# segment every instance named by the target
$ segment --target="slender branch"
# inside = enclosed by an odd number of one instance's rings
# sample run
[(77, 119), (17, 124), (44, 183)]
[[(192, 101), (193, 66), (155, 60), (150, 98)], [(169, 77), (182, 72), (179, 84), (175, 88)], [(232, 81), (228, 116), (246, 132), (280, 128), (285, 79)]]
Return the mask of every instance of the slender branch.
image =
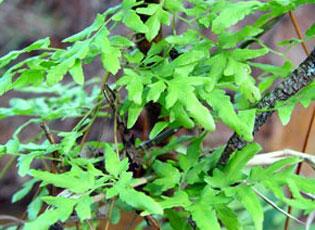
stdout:
[(40, 122), (40, 126), (43, 130), (47, 138), (51, 144), (56, 144), (56, 143), (55, 139), (48, 126), (46, 122), (42, 122), (41, 124)]
[[(52, 133), (51, 133), (49, 128), (46, 122), (42, 122), (41, 121), (40, 126), (43, 130), (46, 136), (46, 137), (51, 144), (56, 144), (56, 141)], [(52, 160), (51, 163), (50, 168), (51, 166), (51, 172), (55, 174), (56, 173), (58, 173), (57, 164), (58, 163)], [(52, 185), (51, 189), (51, 193), (53, 196), (56, 195), (57, 192), (55, 186)], [(58, 151), (54, 151), (52, 154), (53, 158), (58, 158)]]
[(305, 225), (306, 224), (295, 217), (293, 216), (289, 213), (288, 213), (279, 207), (271, 200), (263, 194), (259, 192), (259, 191), (254, 188), (252, 188), (256, 194), (260, 197), (268, 204), (276, 210), (283, 214), (288, 218), (295, 220), (297, 223)]
[(311, 226), (315, 218), (315, 211), (310, 214), (309, 215), (307, 218), (306, 223), (306, 227), (305, 228), (306, 230), (310, 230), (311, 228)]
[(0, 220), (3, 221), (7, 220), (10, 221), (15, 222), (13, 223), (24, 224), (25, 222), (25, 221), (16, 217), (8, 215), (0, 215)]
[(112, 212), (114, 207), (115, 201), (115, 199), (111, 199), (113, 200), (111, 201), (108, 213), (108, 216), (105, 227), (105, 230), (109, 230), (110, 220), (112, 216)]
[(267, 153), (259, 154), (255, 156), (247, 163), (247, 166), (252, 167), (252, 166), (261, 165), (269, 165), (274, 163), (280, 160), (284, 159), (288, 157), (297, 157), (301, 159), (310, 164), (310, 165), (315, 171), (315, 156), (314, 156), (289, 149), (285, 149), (283, 150)]
[(11, 156), (9, 161), (7, 162), (3, 168), (0, 173), (0, 180), (5, 176), (14, 163), (16, 159), (16, 156)]
[[(296, 94), (302, 89), (308, 85), (314, 80), (315, 76), (315, 48), (312, 53), (308, 56), (306, 60), (299, 65), (299, 67), (292, 72), (289, 77), (284, 80), (273, 90), (270, 93), (263, 97), (256, 107), (259, 109), (268, 109), (268, 111), (260, 113), (256, 116), (253, 134), (257, 133), (267, 120), (274, 112), (274, 107), (278, 101), (285, 101)], [(219, 165), (225, 165), (234, 151), (242, 149), (248, 143), (235, 133), (229, 140), (221, 157), (219, 161)]]
[(157, 220), (150, 215), (144, 217), (145, 219), (149, 224), (149, 225), (153, 227), (153, 229), (158, 230), (160, 230), (161, 229), (158, 222), (157, 221)]
[(154, 138), (146, 141), (141, 144), (138, 148), (138, 149), (142, 149), (145, 150), (150, 148), (160, 143), (166, 139), (170, 137), (180, 130), (177, 128), (169, 128), (158, 135)]
[(102, 96), (105, 85), (108, 79), (110, 74), (108, 73), (106, 73), (102, 81), (101, 86), (101, 90), (97, 98), (97, 101), (95, 106), (92, 111), (94, 112), (90, 114), (92, 114), (94, 113), (93, 117), (89, 124), (88, 125), (84, 135), (83, 136), (80, 142), (81, 149), (82, 147), (86, 141), (88, 136), (95, 121), (97, 116), (97, 113), (101, 107), (103, 98)]

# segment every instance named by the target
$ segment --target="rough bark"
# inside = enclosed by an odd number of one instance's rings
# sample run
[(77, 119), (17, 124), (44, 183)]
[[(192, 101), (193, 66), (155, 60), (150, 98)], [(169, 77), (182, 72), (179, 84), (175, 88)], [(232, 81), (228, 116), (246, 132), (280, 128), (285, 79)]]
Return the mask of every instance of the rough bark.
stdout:
[[(275, 107), (277, 101), (284, 101), (288, 99), (297, 93), (306, 86), (310, 84), (314, 80), (315, 76), (315, 48), (310, 55), (293, 72), (273, 90), (270, 93), (263, 97), (256, 107), (259, 109), (269, 110), (267, 112), (263, 112), (257, 115), (254, 127), (253, 134), (257, 133), (263, 124), (265, 124), (268, 119), (274, 112), (272, 109)], [(225, 165), (234, 151), (242, 149), (248, 143), (235, 133), (234, 133), (227, 143), (224, 152), (223, 152), (219, 161), (219, 165)]]

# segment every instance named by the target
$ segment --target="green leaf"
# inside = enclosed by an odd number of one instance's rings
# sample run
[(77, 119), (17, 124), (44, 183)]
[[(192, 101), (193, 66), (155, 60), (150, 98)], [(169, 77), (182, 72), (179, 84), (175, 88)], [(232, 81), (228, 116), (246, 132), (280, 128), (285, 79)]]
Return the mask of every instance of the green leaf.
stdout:
[(25, 183), (24, 184), (22, 189), (14, 193), (12, 197), (12, 203), (14, 203), (22, 199), (30, 192), (34, 185), (37, 181), (36, 179), (32, 179), (30, 180)]
[(148, 32), (146, 33), (146, 37), (148, 41), (152, 41), (158, 34), (160, 30), (161, 25), (160, 23), (159, 16), (156, 14), (155, 14), (148, 19), (146, 23), (145, 23), (148, 29)]
[(6, 143), (5, 147), (6, 149), (6, 154), (17, 154), (20, 146), (20, 143), (18, 139), (14, 138), (10, 140)]
[(123, 23), (129, 28), (135, 32), (142, 33), (147, 33), (148, 31), (148, 29), (146, 25), (144, 24), (139, 16), (135, 11), (129, 10), (125, 13), (125, 14), (123, 18)]
[(282, 66), (277, 66), (261, 63), (250, 63), (250, 65), (260, 69), (265, 72), (267, 72), (273, 74), (274, 76), (281, 77), (283, 78), (288, 76), (292, 71), (293, 65), (290, 61), (286, 61)]
[(192, 219), (196, 222), (198, 228), (204, 230), (220, 230), (221, 228), (219, 223), (218, 222), (215, 210), (208, 204), (204, 202), (198, 202), (187, 209), (191, 212)]
[(177, 230), (190, 230), (192, 229), (187, 220), (189, 218), (189, 214), (187, 212), (183, 211), (176, 210), (170, 209), (166, 209), (165, 212), (166, 217), (169, 221), (172, 228), (172, 229)]
[(83, 221), (91, 218), (92, 216), (92, 212), (91, 207), (93, 203), (94, 202), (92, 198), (86, 195), (87, 196), (80, 197), (75, 208), (75, 210), (81, 222), (83, 222)]
[(121, 213), (120, 208), (119, 208), (116, 206), (114, 206), (112, 210), (111, 217), (110, 221), (112, 222), (110, 223), (115, 225), (119, 223), (121, 219)]
[(152, 129), (149, 135), (149, 138), (152, 139), (155, 137), (167, 127), (168, 127), (168, 124), (170, 123), (166, 122), (157, 122)]
[(217, 213), (219, 220), (221, 220), (225, 227), (229, 230), (239, 230), (243, 229), (238, 219), (238, 217), (234, 211), (230, 208), (228, 206), (222, 205), (218, 205), (215, 209)]
[(291, 118), (291, 116), (294, 110), (295, 106), (295, 104), (289, 104), (285, 106), (281, 106), (277, 108), (278, 114), (279, 117), (282, 124), (282, 125), (286, 126), (289, 122)]
[(77, 132), (61, 132), (57, 135), (63, 137), (62, 142), (61, 140), (59, 152), (66, 155), (67, 154), (68, 154), (76, 143), (77, 138), (81, 136), (82, 136), (82, 134)]
[(177, 103), (171, 108), (170, 115), (170, 121), (172, 122), (176, 120), (179, 124), (186, 128), (188, 128), (190, 129), (194, 127), (194, 123), (190, 118), (188, 114), (184, 109), (183, 105), (181, 103)]
[(313, 37), (315, 34), (315, 24), (313, 24), (310, 28), (309, 27), (305, 33), (307, 37)]
[(101, 58), (104, 68), (114, 75), (117, 74), (118, 70), (121, 68), (120, 63), (121, 52), (119, 49), (112, 47), (111, 46), (106, 52), (102, 54)]
[(231, 57), (228, 59), (229, 61), (224, 73), (227, 76), (234, 76), (234, 80), (236, 84), (240, 87), (239, 89), (242, 94), (249, 102), (254, 103), (259, 100), (260, 100), (261, 96), (259, 89), (257, 88), (255, 84), (255, 80), (251, 75), (251, 70), (250, 66), (239, 61)]
[(101, 28), (104, 24), (105, 19), (105, 15), (101, 14), (97, 14), (95, 21), (89, 26), (82, 31), (74, 35), (63, 40), (63, 42), (75, 42), (81, 40), (82, 40), (88, 37), (94, 32)]
[(187, 110), (192, 118), (206, 129), (206, 130), (211, 131), (215, 130), (215, 123), (213, 118), (209, 110), (203, 105), (201, 103), (197, 98), (194, 93), (190, 92), (186, 92), (186, 98), (182, 97), (181, 98), (180, 100)]
[(147, 21), (145, 23), (148, 29), (147, 33), (145, 34), (148, 41), (152, 41), (158, 34), (160, 30), (161, 24), (162, 23), (168, 25), (169, 23), (169, 16), (168, 12), (164, 11), (159, 4), (149, 4), (147, 8), (140, 8), (143, 14), (146, 14), (151, 15)]
[(254, 222), (256, 230), (262, 230), (263, 228), (263, 223), (264, 215), (262, 206), (256, 194), (250, 187), (243, 185), (237, 187), (237, 197), (250, 214)]
[[(237, 134), (244, 138), (244, 140), (249, 141), (253, 141), (253, 134), (252, 136), (253, 129), (252, 125), (255, 119), (255, 113), (253, 110), (249, 111), (244, 111), (239, 115), (235, 113), (234, 107), (229, 96), (226, 95), (224, 90), (215, 89), (212, 92), (202, 95), (207, 101), (208, 103), (218, 115), (221, 120), (229, 127), (234, 130)], [(248, 120), (243, 120), (240, 115), (244, 113), (251, 115), (251, 120), (248, 124)]]
[(77, 166), (73, 166), (70, 172), (63, 173), (57, 174), (53, 174), (48, 172), (36, 170), (30, 170), (31, 175), (35, 178), (39, 179), (48, 184), (52, 184), (57, 187), (69, 189), (71, 191), (75, 193), (82, 193), (87, 191), (92, 188), (95, 184), (95, 180), (94, 176), (89, 173), (84, 171), (78, 167)]
[(140, 14), (148, 15), (152, 15), (156, 13), (160, 7), (160, 5), (158, 4), (148, 4), (147, 7), (143, 8), (145, 7), (140, 7), (136, 9), (136, 12)]
[(183, 0), (165, 0), (164, 3), (164, 7), (168, 10), (172, 12), (180, 12), (185, 10), (183, 3)]
[(201, 147), (203, 140), (205, 136), (203, 134), (201, 137), (195, 138), (189, 146), (187, 150), (187, 154), (185, 155), (180, 155), (179, 160), (180, 167), (185, 171), (189, 170), (192, 167), (198, 162), (199, 157), (201, 153)]
[(133, 127), (137, 120), (140, 114), (143, 109), (143, 106), (141, 105), (135, 105), (137, 104), (134, 105), (129, 107), (128, 110), (128, 115), (127, 128), (129, 129)]
[(247, 60), (256, 58), (268, 54), (269, 50), (268, 48), (263, 48), (259, 49), (237, 49), (233, 50), (231, 56), (232, 54), (233, 59), (237, 60), (238, 61), (245, 61)]
[(165, 199), (164, 200), (160, 202), (160, 206), (161, 205), (163, 209), (167, 209), (177, 207), (181, 207), (186, 208), (191, 205), (191, 200), (190, 202), (189, 197), (186, 192), (182, 191), (178, 191), (173, 195), (175, 196), (169, 197), (165, 197)]
[(149, 85), (149, 89), (148, 94), (146, 98), (147, 103), (148, 102), (150, 101), (157, 102), (157, 101), (160, 97), (161, 93), (164, 92), (164, 91), (166, 87), (164, 82), (162, 81), (158, 81), (154, 83)]
[(263, 5), (261, 2), (257, 1), (245, 1), (247, 2), (243, 2), (231, 3), (225, 6), (219, 15), (213, 20), (212, 25), (212, 31), (217, 34), (221, 33), (226, 29), (240, 21), (244, 19), (244, 17), (250, 14), (256, 10), (261, 6)]
[(214, 56), (209, 59), (209, 63), (211, 67), (210, 71), (208, 76), (211, 80), (208, 85), (205, 86), (207, 92), (211, 92), (213, 89), (218, 80), (223, 76), (223, 73), (226, 68), (227, 60), (226, 55), (225, 57), (224, 53), (220, 53)]
[(240, 30), (236, 32), (229, 32), (223, 33), (219, 35), (219, 41), (222, 48), (227, 49), (235, 47), (238, 43), (248, 40), (263, 32), (263, 29), (255, 27), (250, 25), (247, 25)]
[(145, 187), (145, 189), (156, 195), (158, 195), (167, 190), (173, 188), (179, 183), (181, 176), (181, 175), (177, 168), (173, 167), (172, 165), (168, 163), (164, 163), (160, 161), (156, 160), (153, 165), (152, 167), (158, 177), (158, 179), (156, 179)]
[(84, 75), (81, 61), (80, 60), (76, 60), (75, 64), (74, 65), (69, 71), (72, 76), (74, 81), (80, 85), (83, 85), (84, 83)]
[(115, 47), (126, 48), (135, 46), (134, 42), (133, 42), (127, 38), (119, 35), (115, 35), (115, 36), (110, 37), (110, 41), (111, 45)]
[(21, 89), (22, 88), (29, 85), (38, 86), (42, 83), (44, 79), (44, 75), (42, 71), (36, 70), (27, 70), (23, 71), (19, 78), (13, 83), (13, 88)]
[(71, 58), (49, 69), (47, 73), (47, 83), (50, 87), (51, 86), (57, 83), (62, 80), (64, 76), (75, 63), (75, 59)]
[(7, 65), (8, 64), (12, 61), (16, 59), (22, 52), (23, 54), (23, 51), (12, 51), (10, 52), (4, 56), (3, 55), (0, 59), (0, 69)]
[(136, 104), (139, 105), (143, 104), (142, 103), (143, 84), (143, 80), (142, 76), (138, 75), (137, 73), (130, 69), (124, 69), (125, 75), (116, 82), (117, 85), (126, 85), (126, 86), (128, 93), (128, 98)]
[(227, 164), (224, 169), (224, 173), (226, 174), (226, 178), (228, 178), (232, 183), (236, 181), (238, 179), (242, 172), (242, 170), (249, 160), (257, 153), (261, 150), (261, 149), (260, 145), (259, 145), (255, 143), (245, 146), (242, 150), (237, 151), (232, 157)]
[(47, 196), (49, 193), (47, 189), (45, 187), (31, 202), (28, 206), (27, 209), (27, 216), (29, 220), (35, 220), (38, 215), (39, 214), (43, 204), (42, 197)]
[(117, 178), (121, 173), (127, 171), (128, 169), (128, 159), (124, 159), (123, 161), (120, 161), (119, 156), (118, 158), (117, 154), (110, 145), (106, 143), (105, 146), (105, 167), (106, 171), (112, 175)]
[(44, 155), (43, 154), (43, 152), (39, 151), (35, 151), (37, 152), (28, 153), (30, 154), (25, 154), (21, 155), (18, 159), (18, 174), (23, 177), (27, 175), (30, 171), (30, 166), (33, 160), (38, 156)]
[(60, 207), (59, 209), (49, 210), (46, 211), (42, 214), (35, 220), (31, 222), (26, 223), (23, 228), (25, 230), (31, 230), (36, 229), (41, 230), (45, 230), (49, 229), (50, 226), (57, 222), (59, 218), (63, 213), (62, 214)]
[(141, 192), (139, 192), (135, 190), (130, 188), (126, 188), (126, 189), (121, 190), (119, 194), (120, 199), (125, 202), (129, 205), (137, 209), (145, 211), (150, 214), (157, 214), (161, 215), (163, 214), (163, 210), (159, 203), (158, 204), (155, 200)]
[(12, 89), (13, 86), (12, 81), (12, 77), (11, 73), (5, 73), (0, 79), (0, 96), (1, 96), (8, 91)]
[(67, 220), (73, 211), (73, 208), (76, 203), (76, 200), (62, 197), (43, 197), (42, 199), (47, 203), (56, 207), (56, 208), (48, 210), (47, 210), (36, 219), (33, 221), (26, 224), (25, 223), (24, 229), (30, 230), (33, 229), (49, 229), (50, 225), (54, 224), (55, 223), (59, 220), (63, 222)]
[(175, 45), (182, 45), (191, 44), (191, 43), (196, 41), (199, 35), (197, 31), (193, 30), (188, 30), (183, 33), (184, 34), (178, 35), (174, 35), (166, 37), (165, 40), (169, 43)]
[(25, 48), (24, 51), (26, 52), (30, 52), (34, 50), (40, 49), (44, 49), (49, 47), (50, 45), (50, 38), (46, 37), (48, 38), (44, 38), (36, 41), (30, 45)]

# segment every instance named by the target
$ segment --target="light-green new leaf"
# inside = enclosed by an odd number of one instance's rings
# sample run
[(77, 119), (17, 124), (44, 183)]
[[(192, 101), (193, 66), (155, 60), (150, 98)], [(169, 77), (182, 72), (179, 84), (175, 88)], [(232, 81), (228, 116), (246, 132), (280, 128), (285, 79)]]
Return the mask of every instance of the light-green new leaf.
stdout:
[(82, 40), (88, 37), (94, 32), (101, 28), (104, 24), (105, 19), (105, 15), (99, 14), (96, 17), (95, 21), (89, 26), (82, 31), (74, 35), (63, 40), (63, 42), (75, 42), (81, 40)]
[(77, 60), (74, 65), (69, 71), (74, 81), (80, 85), (83, 85), (84, 83), (84, 75), (81, 61), (79, 60)]
[(158, 195), (162, 193), (162, 192), (175, 187), (179, 182), (181, 177), (179, 170), (170, 164), (169, 163), (165, 163), (156, 160), (153, 165), (153, 168), (156, 173), (158, 177), (159, 178), (150, 183), (146, 186), (146, 190), (148, 190), (152, 193)]
[(241, 150), (237, 151), (232, 157), (227, 164), (224, 169), (224, 173), (226, 174), (226, 178), (228, 178), (231, 183), (234, 183), (239, 178), (242, 173), (242, 170), (249, 160), (257, 153), (261, 150), (261, 146), (255, 143), (246, 146)]
[(92, 216), (92, 212), (91, 207), (94, 202), (92, 198), (88, 196), (84, 196), (79, 198), (79, 201), (77, 201), (77, 206), (76, 204), (75, 210), (77, 214), (81, 221), (83, 221), (91, 218)]
[(160, 204), (150, 197), (141, 192), (139, 192), (131, 188), (127, 188), (120, 191), (119, 194), (120, 199), (136, 209), (139, 209), (145, 211), (145, 213), (162, 215), (163, 214), (163, 210)]
[(200, 201), (188, 208), (191, 214), (192, 218), (196, 223), (199, 229), (206, 230), (220, 230), (221, 228), (219, 222), (218, 222), (215, 210), (208, 204)]
[(121, 173), (127, 171), (128, 169), (128, 160), (127, 158), (121, 161), (120, 160), (117, 154), (109, 144), (106, 144), (105, 147), (105, 167), (106, 171), (112, 175), (117, 178)]
[(58, 174), (53, 174), (49, 172), (36, 170), (30, 170), (30, 173), (33, 177), (43, 181), (43, 182), (48, 184), (52, 184), (57, 187), (65, 188), (75, 193), (82, 193), (87, 191), (90, 189), (92, 189), (95, 184), (95, 177), (91, 174), (88, 172), (86, 172), (81, 169), (77, 166), (73, 166), (69, 172)]
[(243, 1), (235, 3), (231, 3), (224, 7), (220, 14), (213, 20), (212, 25), (212, 31), (217, 34), (221, 33), (222, 32), (226, 29), (240, 21), (244, 19), (244, 17), (250, 14), (256, 10), (261, 6), (263, 5), (261, 2), (257, 1), (250, 1), (242, 2)]
[(250, 214), (254, 222), (256, 230), (262, 230), (263, 228), (263, 223), (264, 215), (262, 206), (256, 194), (250, 187), (244, 185), (240, 185), (242, 186), (237, 187), (237, 197)]

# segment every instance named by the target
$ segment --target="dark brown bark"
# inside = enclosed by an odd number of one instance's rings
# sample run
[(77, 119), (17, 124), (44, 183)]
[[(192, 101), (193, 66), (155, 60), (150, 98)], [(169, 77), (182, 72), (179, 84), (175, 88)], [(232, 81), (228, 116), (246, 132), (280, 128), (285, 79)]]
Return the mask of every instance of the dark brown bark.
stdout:
[[(283, 81), (273, 90), (270, 93), (263, 97), (261, 101), (257, 104), (256, 108), (261, 109), (268, 110), (267, 112), (263, 112), (257, 115), (255, 120), (255, 124), (253, 134), (259, 131), (261, 127), (274, 112), (272, 109), (275, 107), (277, 101), (284, 101), (288, 99), (297, 93), (306, 86), (310, 84), (314, 80), (315, 76), (315, 48), (310, 55), (298, 66), (298, 68), (293, 71), (290, 76)], [(225, 165), (234, 151), (242, 149), (248, 143), (235, 133), (228, 141), (224, 151), (219, 161), (219, 165)]]

